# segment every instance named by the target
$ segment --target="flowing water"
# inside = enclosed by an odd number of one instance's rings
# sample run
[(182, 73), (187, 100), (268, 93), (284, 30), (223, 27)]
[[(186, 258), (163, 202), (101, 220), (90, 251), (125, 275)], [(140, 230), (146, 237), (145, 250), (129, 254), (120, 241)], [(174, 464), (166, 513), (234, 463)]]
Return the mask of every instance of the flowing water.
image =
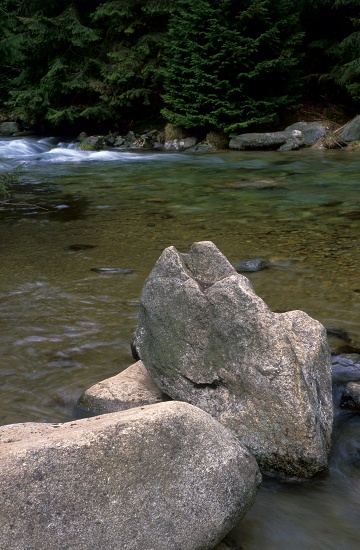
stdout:
[[(232, 263), (256, 257), (270, 259), (271, 268), (248, 275), (256, 291), (275, 312), (301, 308), (330, 329), (332, 352), (360, 349), (360, 308), (359, 251), (360, 219), (360, 153), (343, 151), (249, 152), (226, 152), (207, 154), (187, 154), (129, 151), (86, 152), (52, 138), (28, 138), (0, 139), (0, 173), (22, 165), (18, 183), (13, 186), (11, 200), (0, 204), (0, 424), (28, 421), (58, 422), (73, 419), (76, 400), (85, 388), (126, 368), (132, 363), (129, 342), (137, 323), (138, 301), (144, 281), (164, 248), (173, 245), (185, 253), (194, 241), (212, 240)], [(360, 415), (338, 412), (329, 473), (310, 482), (294, 484), (267, 479), (252, 509), (232, 534), (243, 550), (314, 549), (354, 550), (360, 548)], [(103, 271), (98, 268), (123, 268), (133, 272)]]

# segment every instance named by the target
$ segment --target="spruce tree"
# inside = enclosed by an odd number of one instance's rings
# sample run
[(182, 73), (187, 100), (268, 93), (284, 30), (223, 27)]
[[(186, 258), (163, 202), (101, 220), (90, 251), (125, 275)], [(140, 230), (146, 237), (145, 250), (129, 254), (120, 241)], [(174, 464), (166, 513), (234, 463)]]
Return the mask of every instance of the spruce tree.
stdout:
[(201, 0), (194, 2), (187, 0), (179, 0), (174, 14), (170, 21), (168, 35), (165, 47), (165, 93), (163, 97), (166, 106), (162, 112), (170, 122), (189, 128), (199, 127), (220, 129), (228, 133), (247, 128), (274, 124), (281, 109), (294, 105), (298, 99), (300, 82), (298, 65), (299, 59), (297, 52), (302, 39), (302, 33), (298, 31), (298, 14), (293, 1), (281, 0), (275, 3), (268, 0), (221, 1)]
[(360, 9), (359, 0), (304, 0), (302, 15), (303, 24), (306, 30), (307, 56), (305, 66), (311, 91), (318, 95), (321, 99), (325, 98), (330, 101), (346, 105), (355, 110), (360, 104)]
[(18, 61), (21, 56), (20, 51), (20, 45), (21, 41), (15, 32), (16, 26), (16, 15), (19, 5), (19, 0), (3, 0), (0, 6), (0, 105), (2, 108), (8, 97), (8, 92), (11, 86), (12, 79), (17, 76), (17, 69)]
[(176, 0), (116, 0), (101, 3), (94, 12), (93, 19), (103, 30), (101, 81), (98, 89), (103, 105), (114, 110), (124, 123), (142, 117), (159, 116), (161, 101), (160, 94), (162, 90), (163, 72), (161, 54), (170, 13), (176, 4)]
[(45, 3), (37, 0), (32, 0), (26, 3), (20, 3), (16, 15), (17, 24), (14, 30), (21, 43), (17, 61), (18, 74), (12, 81), (8, 104), (12, 111), (13, 115), (32, 125), (40, 125), (44, 122), (51, 125), (72, 124), (81, 117), (88, 104), (95, 100), (96, 94), (92, 88), (92, 82), (99, 73), (98, 61), (89, 54), (89, 48), (100, 39), (99, 33), (87, 25), (90, 6), (94, 7), (94, 2), (89, 2), (85, 11), (82, 2), (77, 3), (70, 0), (57, 1), (51, 0)]

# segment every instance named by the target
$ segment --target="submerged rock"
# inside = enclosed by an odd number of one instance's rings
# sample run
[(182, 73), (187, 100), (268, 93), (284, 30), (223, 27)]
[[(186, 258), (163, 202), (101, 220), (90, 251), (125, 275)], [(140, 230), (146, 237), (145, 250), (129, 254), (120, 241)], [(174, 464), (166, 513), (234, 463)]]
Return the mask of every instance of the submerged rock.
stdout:
[(333, 381), (338, 384), (344, 384), (350, 381), (355, 381), (360, 380), (360, 354), (354, 353), (341, 353), (332, 357), (332, 373)]
[(210, 550), (223, 538), (252, 505), (260, 479), (256, 461), (231, 433), (209, 415), (185, 403), (170, 402), (57, 425), (30, 423), (0, 427), (0, 503), (1, 515), (0, 548), (12, 550), (84, 549), (119, 550), (166, 550), (178, 548), (182, 550)]
[(148, 372), (140, 360), (117, 375), (99, 382), (85, 391), (80, 398), (78, 402), (78, 407), (83, 410), (92, 413), (108, 413), (161, 402), (170, 399), (158, 387), (151, 378)]
[(131, 268), (110, 267), (100, 267), (96, 268), (90, 268), (90, 271), (106, 274), (131, 274), (135, 271)]
[(262, 258), (253, 258), (253, 259), (242, 261), (237, 262), (233, 264), (234, 268), (238, 273), (245, 272), (255, 272), (260, 271), (264, 269), (268, 269), (271, 264), (270, 260)]
[(360, 410), (360, 379), (359, 381), (349, 382), (346, 384), (341, 396), (340, 407), (358, 411)]
[(309, 477), (326, 468), (332, 428), (331, 360), (324, 326), (301, 311), (293, 311), (279, 314), (273, 313), (255, 293), (248, 279), (238, 273), (211, 241), (192, 244), (189, 254), (181, 254), (173, 247), (165, 249), (145, 283), (140, 300), (139, 324), (135, 336), (134, 345), (151, 376), (162, 390), (173, 398), (189, 402), (207, 411), (235, 433), (241, 442), (253, 452), (263, 470), (299, 477)]

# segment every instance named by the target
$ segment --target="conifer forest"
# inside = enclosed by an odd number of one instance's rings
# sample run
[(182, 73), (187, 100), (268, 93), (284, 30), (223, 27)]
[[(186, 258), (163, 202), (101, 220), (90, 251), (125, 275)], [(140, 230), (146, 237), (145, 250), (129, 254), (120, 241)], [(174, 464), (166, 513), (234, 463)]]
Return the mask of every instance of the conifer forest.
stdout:
[(35, 127), (44, 131), (54, 128), (64, 132), (110, 129), (122, 131), (137, 124), (156, 124), (169, 122), (187, 129), (217, 130), (229, 135), (245, 130), (278, 128), (286, 114), (307, 104), (338, 107), (350, 117), (358, 114), (360, 103), (360, 0), (136, 0), (46, 0), (2, 0), (0, 7), (0, 112), (3, 119), (19, 120), (26, 127)]

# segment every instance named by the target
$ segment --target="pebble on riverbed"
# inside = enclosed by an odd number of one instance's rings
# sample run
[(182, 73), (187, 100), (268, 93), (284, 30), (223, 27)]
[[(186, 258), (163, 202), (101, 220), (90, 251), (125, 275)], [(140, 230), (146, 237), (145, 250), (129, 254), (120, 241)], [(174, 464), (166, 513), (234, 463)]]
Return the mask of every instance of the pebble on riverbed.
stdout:
[(238, 273), (247, 272), (256, 272), (264, 269), (268, 269), (271, 264), (270, 260), (262, 258), (254, 258), (251, 259), (234, 263), (233, 266)]
[(119, 268), (115, 267), (111, 268), (101, 267), (99, 268), (91, 268), (90, 271), (106, 274), (130, 274), (134, 272), (134, 270), (130, 268)]

